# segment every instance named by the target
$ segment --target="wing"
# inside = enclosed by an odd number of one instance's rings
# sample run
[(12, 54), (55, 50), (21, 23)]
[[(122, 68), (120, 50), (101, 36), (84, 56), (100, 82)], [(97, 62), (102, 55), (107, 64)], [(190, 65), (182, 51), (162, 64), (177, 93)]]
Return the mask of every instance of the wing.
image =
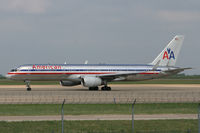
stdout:
[(140, 73), (138, 72), (139, 73), (134, 72), (136, 73), (123, 73), (113, 74), (99, 75), (97, 76), (100, 77), (102, 79), (109, 81), (111, 81), (115, 79), (119, 79), (117, 78), (122, 79), (124, 79), (128, 76), (132, 75), (136, 75)]
[[(99, 75), (97, 76), (104, 80), (110, 81), (118, 79), (120, 80), (124, 80), (127, 76), (135, 76), (141, 74), (143, 74), (140, 72), (137, 72), (133, 73), (125, 73), (113, 74)], [(177, 69), (168, 70), (160, 72), (163, 74), (167, 74), (165, 75), (170, 74), (174, 74), (179, 73), (185, 70), (191, 69), (193, 68), (175, 68)], [(148, 73), (148, 72), (155, 73), (153, 72), (157, 73), (157, 71), (148, 71), (143, 73)]]

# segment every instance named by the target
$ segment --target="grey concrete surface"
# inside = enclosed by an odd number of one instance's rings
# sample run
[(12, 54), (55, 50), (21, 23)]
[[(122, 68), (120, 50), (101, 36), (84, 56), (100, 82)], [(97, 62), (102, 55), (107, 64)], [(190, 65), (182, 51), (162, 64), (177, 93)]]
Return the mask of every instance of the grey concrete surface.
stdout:
[(122, 85), (109, 85), (112, 87), (112, 91), (89, 91), (88, 89), (81, 86), (69, 87), (64, 87), (57, 85), (32, 85), (32, 91), (26, 91), (25, 85), (0, 85), (0, 104), (28, 104), (32, 103), (37, 104), (58, 104), (62, 103), (63, 99), (66, 99), (66, 103), (74, 103), (78, 104), (97, 103), (131, 103), (136, 98), (138, 103), (162, 103), (169, 102), (167, 103), (186, 102), (196, 102), (194, 103), (200, 102), (200, 84), (184, 84), (186, 85), (180, 84), (171, 85), (159, 84), (137, 84), (139, 85), (133, 84), (134, 85), (128, 84)]

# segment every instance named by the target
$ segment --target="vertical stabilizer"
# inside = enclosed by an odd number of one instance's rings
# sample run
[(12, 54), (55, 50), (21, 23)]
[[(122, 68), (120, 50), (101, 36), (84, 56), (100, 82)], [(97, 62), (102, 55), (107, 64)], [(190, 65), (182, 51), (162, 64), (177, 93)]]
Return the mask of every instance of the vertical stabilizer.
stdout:
[(178, 36), (175, 36), (172, 40), (164, 49), (155, 59), (152, 63), (149, 64), (156, 65), (159, 61), (159, 66), (175, 66), (176, 60), (177, 62), (178, 55), (180, 51), (184, 38), (184, 36), (180, 35), (176, 35)]

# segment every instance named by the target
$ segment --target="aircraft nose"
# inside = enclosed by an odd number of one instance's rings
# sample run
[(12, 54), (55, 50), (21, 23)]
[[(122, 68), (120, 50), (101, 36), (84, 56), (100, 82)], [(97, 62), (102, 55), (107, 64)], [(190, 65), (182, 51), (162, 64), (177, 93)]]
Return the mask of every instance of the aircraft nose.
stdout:
[(8, 74), (4, 76), (8, 79), (11, 79), (11, 76), (13, 76)]

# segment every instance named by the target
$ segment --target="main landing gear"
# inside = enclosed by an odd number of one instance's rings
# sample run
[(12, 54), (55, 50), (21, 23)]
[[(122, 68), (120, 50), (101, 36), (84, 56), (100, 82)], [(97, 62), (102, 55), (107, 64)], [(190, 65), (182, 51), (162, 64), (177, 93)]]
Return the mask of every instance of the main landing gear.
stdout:
[(26, 83), (27, 91), (31, 91), (30, 82), (31, 81), (23, 81)]
[(111, 87), (107, 86), (104, 86), (100, 89), (103, 91), (111, 91)]
[[(111, 87), (107, 86), (103, 86), (101, 89), (103, 91), (111, 91)], [(90, 92), (91, 91), (96, 91), (100, 89), (98, 87), (97, 87), (89, 87)]]
[(97, 87), (89, 87), (89, 90), (99, 90), (99, 88)]

